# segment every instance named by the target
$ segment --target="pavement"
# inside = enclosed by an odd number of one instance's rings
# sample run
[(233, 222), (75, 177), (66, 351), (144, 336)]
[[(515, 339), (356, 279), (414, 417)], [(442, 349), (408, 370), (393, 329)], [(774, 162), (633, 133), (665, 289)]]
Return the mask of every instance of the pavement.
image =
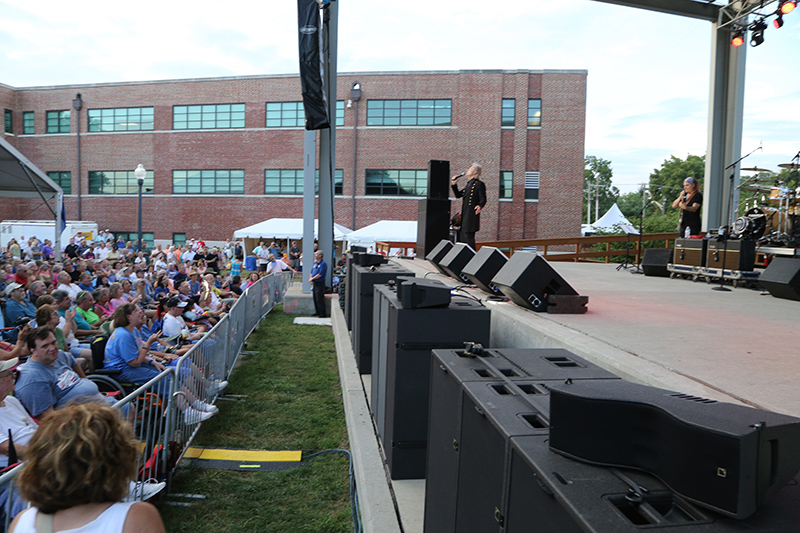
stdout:
[[(800, 376), (800, 302), (775, 298), (762, 291), (740, 287), (725, 291), (712, 290), (715, 285), (687, 280), (634, 275), (629, 271), (616, 269), (616, 264), (554, 263), (550, 264), (579, 294), (589, 296), (588, 313), (577, 315), (539, 314), (507, 302), (485, 301), (488, 295), (478, 290), (465, 289), (492, 309), (492, 348), (564, 347), (630, 381), (750, 406), (800, 417), (800, 394), (796, 383)], [(355, 461), (365, 531), (421, 533), (424, 498), (424, 480), (390, 481), (381, 461), (380, 446), (372, 426), (368, 406), (370, 375), (359, 377), (342, 311), (334, 304), (332, 316), (351, 444)], [(453, 285), (455, 280), (442, 276), (425, 260), (396, 260), (417, 274)]]

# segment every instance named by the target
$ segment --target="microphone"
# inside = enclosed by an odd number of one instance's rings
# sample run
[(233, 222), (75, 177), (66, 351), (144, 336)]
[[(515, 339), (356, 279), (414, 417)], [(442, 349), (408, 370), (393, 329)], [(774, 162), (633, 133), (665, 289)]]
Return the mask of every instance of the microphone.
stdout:
[(463, 172), (461, 173), (457, 175), (456, 175), (454, 179), (457, 179), (466, 175), (466, 172)]

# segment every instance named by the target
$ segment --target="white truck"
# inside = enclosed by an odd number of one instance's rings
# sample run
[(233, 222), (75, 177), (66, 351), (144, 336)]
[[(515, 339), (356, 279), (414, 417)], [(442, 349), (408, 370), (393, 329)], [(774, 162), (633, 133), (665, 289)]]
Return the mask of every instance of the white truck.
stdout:
[[(0, 249), (6, 249), (9, 241), (13, 238), (19, 243), (35, 236), (41, 241), (48, 239), (55, 245), (55, 222), (43, 220), (5, 220), (0, 223)], [(83, 237), (88, 241), (94, 240), (98, 233), (98, 226), (96, 222), (82, 221), (67, 221), (65, 230), (61, 234), (61, 244), (62, 250), (69, 242), (70, 238), (76, 237), (76, 241)]]

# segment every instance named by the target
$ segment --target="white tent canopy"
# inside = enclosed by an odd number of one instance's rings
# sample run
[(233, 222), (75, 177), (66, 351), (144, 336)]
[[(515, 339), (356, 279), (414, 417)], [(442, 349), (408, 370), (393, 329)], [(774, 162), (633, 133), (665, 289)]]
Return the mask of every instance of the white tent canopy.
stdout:
[[(273, 239), (302, 240), (303, 236), (303, 218), (274, 218), (234, 231), (234, 238), (243, 240), (245, 244), (245, 255), (257, 245), (257, 242), (251, 246), (252, 242), (247, 240), (253, 240), (257, 241), (260, 239), (269, 240)], [(342, 241), (345, 235), (353, 231), (345, 227), (334, 223), (334, 241)], [(314, 220), (314, 237), (318, 238), (318, 219)]]
[(584, 232), (595, 232), (599, 231), (610, 232), (621, 231), (628, 234), (638, 234), (639, 232), (625, 217), (615, 202), (605, 214), (592, 224), (585, 228)]
[(416, 242), (417, 236), (417, 221), (404, 221), (382, 220), (348, 234), (346, 238), (349, 244), (365, 246), (374, 246), (375, 242), (379, 241), (384, 242)]

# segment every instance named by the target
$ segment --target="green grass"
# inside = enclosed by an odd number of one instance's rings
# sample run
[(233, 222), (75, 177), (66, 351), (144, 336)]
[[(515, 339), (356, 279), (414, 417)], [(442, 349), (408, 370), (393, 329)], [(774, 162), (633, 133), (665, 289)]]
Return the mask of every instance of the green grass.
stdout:
[[(242, 356), (241, 363), (233, 372), (227, 392), (249, 396), (243, 401), (219, 401), (219, 415), (204, 423), (193, 445), (261, 450), (302, 450), (304, 456), (324, 449), (349, 447), (348, 443), (332, 332), (328, 327), (292, 325), (293, 316), (284, 314), (281, 307), (276, 307), (265, 319), (249, 339), (247, 349), (256, 353)], [(203, 494), (209, 499), (187, 508), (161, 504), (160, 510), (168, 532), (352, 532), (349, 494), (348, 461), (340, 454), (323, 454), (292, 470), (280, 472), (243, 472), (208, 469), (178, 468), (171, 492)]]

